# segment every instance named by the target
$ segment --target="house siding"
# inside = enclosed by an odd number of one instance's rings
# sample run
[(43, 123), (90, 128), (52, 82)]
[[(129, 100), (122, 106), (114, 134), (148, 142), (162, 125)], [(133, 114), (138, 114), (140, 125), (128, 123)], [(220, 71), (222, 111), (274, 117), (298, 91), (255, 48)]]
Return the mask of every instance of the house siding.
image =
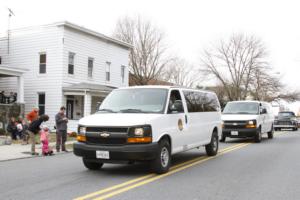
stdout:
[[(38, 93), (45, 93), (46, 97), (45, 108), (45, 113), (49, 115), (50, 119), (47, 123), (52, 130), (55, 123), (54, 116), (62, 105), (66, 105), (66, 97), (63, 92), (63, 88), (75, 84), (84, 82), (94, 84), (105, 85), (115, 87), (123, 87), (128, 86), (128, 59), (129, 49), (118, 44), (112, 43), (78, 30), (62, 25), (43, 26), (28, 28), (11, 31), (10, 50), (9, 57), (5, 55), (7, 48), (5, 38), (0, 40), (0, 56), (4, 55), (2, 58), (2, 62), (12, 68), (24, 68), (29, 70), (24, 75), (24, 87), (25, 113), (30, 112), (33, 108), (38, 106)], [(17, 78), (14, 77), (10, 78), (0, 78), (0, 90), (11, 91), (17, 92)], [(46, 70), (46, 74), (39, 74), (39, 54), (43, 52), (47, 54)], [(75, 53), (74, 68), (74, 75), (68, 75), (68, 58), (69, 52)], [(105, 67), (107, 61), (111, 63), (111, 81), (105, 82)], [(88, 101), (85, 105), (89, 106), (89, 109), (82, 111), (89, 115), (96, 103), (92, 103), (92, 97), (90, 93), (87, 99)], [(88, 58), (94, 58), (93, 71), (93, 78), (88, 78)], [(70, 130), (76, 130), (78, 120), (72, 120), (69, 124)], [(125, 74), (124, 83), (122, 82), (121, 73), (121, 66), (125, 66)]]
[[(37, 28), (12, 31), (11, 34), (10, 44), (9, 67), (14, 68), (24, 68), (29, 70), (24, 75), (24, 89), (25, 113), (28, 113), (34, 107), (38, 106), (38, 93), (42, 92), (46, 94), (46, 102), (45, 113), (49, 115), (50, 119), (48, 123), (49, 126), (53, 127), (54, 123), (54, 115), (62, 104), (62, 46), (63, 31), (61, 27), (41, 27)], [(11, 78), (0, 78), (0, 90), (11, 91), (17, 92), (17, 82), (15, 77)], [(47, 55), (47, 70), (46, 74), (39, 74), (39, 53), (44, 51)]]
[[(87, 82), (88, 83), (106, 85), (115, 87), (119, 87), (128, 86), (128, 56), (129, 52), (128, 49), (122, 48), (119, 46), (102, 40), (93, 36), (91, 36), (73, 29), (65, 27), (64, 30), (64, 44), (63, 61), (64, 65), (63, 69), (64, 77), (64, 86), (67, 86), (73, 83)], [(75, 53), (74, 68), (74, 75), (68, 74), (68, 58), (69, 52)], [(105, 69), (107, 61), (111, 62), (111, 81), (107, 82), (105, 80)], [(93, 77), (91, 78), (88, 77), (88, 59), (89, 57), (94, 59), (93, 70)], [(126, 66), (125, 75), (125, 80), (122, 84), (121, 75), (121, 67), (122, 65)]]

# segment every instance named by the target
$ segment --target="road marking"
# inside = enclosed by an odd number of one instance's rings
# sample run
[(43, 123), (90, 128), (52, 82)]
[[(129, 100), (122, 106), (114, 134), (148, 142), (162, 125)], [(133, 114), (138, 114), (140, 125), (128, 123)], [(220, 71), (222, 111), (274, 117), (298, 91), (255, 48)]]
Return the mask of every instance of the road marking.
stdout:
[(189, 168), (193, 166), (204, 162), (215, 158), (220, 156), (226, 153), (242, 148), (252, 143), (244, 143), (241, 145), (237, 145), (237, 147), (231, 148), (222, 152), (213, 157), (206, 157), (208, 156), (203, 157), (197, 161), (191, 163), (175, 169), (174, 170), (170, 170), (169, 172), (165, 174), (159, 175), (153, 177), (137, 183), (120, 189), (107, 194), (96, 198), (92, 200), (103, 200), (117, 195), (140, 186), (147, 184), (162, 178), (173, 174), (183, 170)]
[[(83, 200), (95, 197), (96, 196), (109, 192), (123, 187), (133, 184), (137, 182), (142, 181), (146, 179), (151, 178), (154, 176), (158, 176), (157, 174), (153, 173), (147, 175), (139, 177), (140, 178), (133, 179), (129, 181), (116, 185), (91, 193), (88, 194), (74, 199), (75, 200)], [(207, 157), (202, 156), (184, 162), (171, 167), (170, 170), (170, 171), (175, 170), (178, 168), (185, 166), (203, 159)], [(223, 149), (218, 153), (220, 154), (226, 151), (237, 148), (237, 147), (242, 146), (245, 144), (249, 144), (247, 143), (238, 143), (240, 144), (233, 145)], [(211, 158), (213, 158), (212, 156)]]

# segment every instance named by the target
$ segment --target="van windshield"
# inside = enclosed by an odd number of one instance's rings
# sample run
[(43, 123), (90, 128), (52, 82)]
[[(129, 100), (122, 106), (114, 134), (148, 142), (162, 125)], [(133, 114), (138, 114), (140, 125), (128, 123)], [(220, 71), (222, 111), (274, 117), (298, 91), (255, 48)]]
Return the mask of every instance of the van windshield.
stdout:
[(229, 102), (225, 107), (223, 113), (224, 114), (259, 114), (259, 104), (254, 102)]
[(132, 113), (163, 113), (167, 96), (168, 90), (166, 89), (141, 88), (140, 88), (136, 89), (127, 89), (115, 90), (110, 93), (105, 99), (99, 108), (97, 112), (109, 112)]

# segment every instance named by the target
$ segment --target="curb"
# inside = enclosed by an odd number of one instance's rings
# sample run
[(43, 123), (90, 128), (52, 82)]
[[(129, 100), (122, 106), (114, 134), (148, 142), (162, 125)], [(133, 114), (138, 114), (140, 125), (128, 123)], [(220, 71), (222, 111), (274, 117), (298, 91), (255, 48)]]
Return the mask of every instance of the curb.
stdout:
[[(26, 159), (30, 159), (42, 157), (48, 157), (46, 156), (40, 155), (36, 156), (25, 157), (13, 158), (4, 160), (0, 160), (0, 163), (3, 162), (18, 160)], [(68, 153), (73, 153), (73, 150), (70, 150), (67, 152), (56, 154), (55, 154), (52, 156), (48, 156), (49, 157), (57, 156), (61, 155), (70, 154)]]

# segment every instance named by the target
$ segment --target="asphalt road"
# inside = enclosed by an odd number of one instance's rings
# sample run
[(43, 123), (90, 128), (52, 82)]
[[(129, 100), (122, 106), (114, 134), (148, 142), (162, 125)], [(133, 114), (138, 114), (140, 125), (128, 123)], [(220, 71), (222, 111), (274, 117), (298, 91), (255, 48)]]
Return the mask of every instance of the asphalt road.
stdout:
[(149, 174), (147, 165), (143, 164), (127, 165), (106, 164), (100, 171), (89, 171), (84, 168), (80, 158), (76, 157), (71, 153), (47, 157), (40, 157), (10, 161), (0, 162), (0, 199), (6, 200), (13, 199), (32, 200), (63, 199), (97, 199), (106, 198), (128, 200), (139, 199), (177, 199), (194, 200), (199, 199), (226, 200), (266, 199), (279, 200), (300, 199), (300, 160), (299, 156), (300, 148), (300, 132), (285, 131), (277, 133), (273, 140), (265, 139), (259, 144), (254, 143), (250, 140), (230, 140), (220, 146), (222, 152), (213, 158), (205, 156), (204, 148), (193, 150), (173, 156), (173, 166), (170, 173), (162, 175)]

